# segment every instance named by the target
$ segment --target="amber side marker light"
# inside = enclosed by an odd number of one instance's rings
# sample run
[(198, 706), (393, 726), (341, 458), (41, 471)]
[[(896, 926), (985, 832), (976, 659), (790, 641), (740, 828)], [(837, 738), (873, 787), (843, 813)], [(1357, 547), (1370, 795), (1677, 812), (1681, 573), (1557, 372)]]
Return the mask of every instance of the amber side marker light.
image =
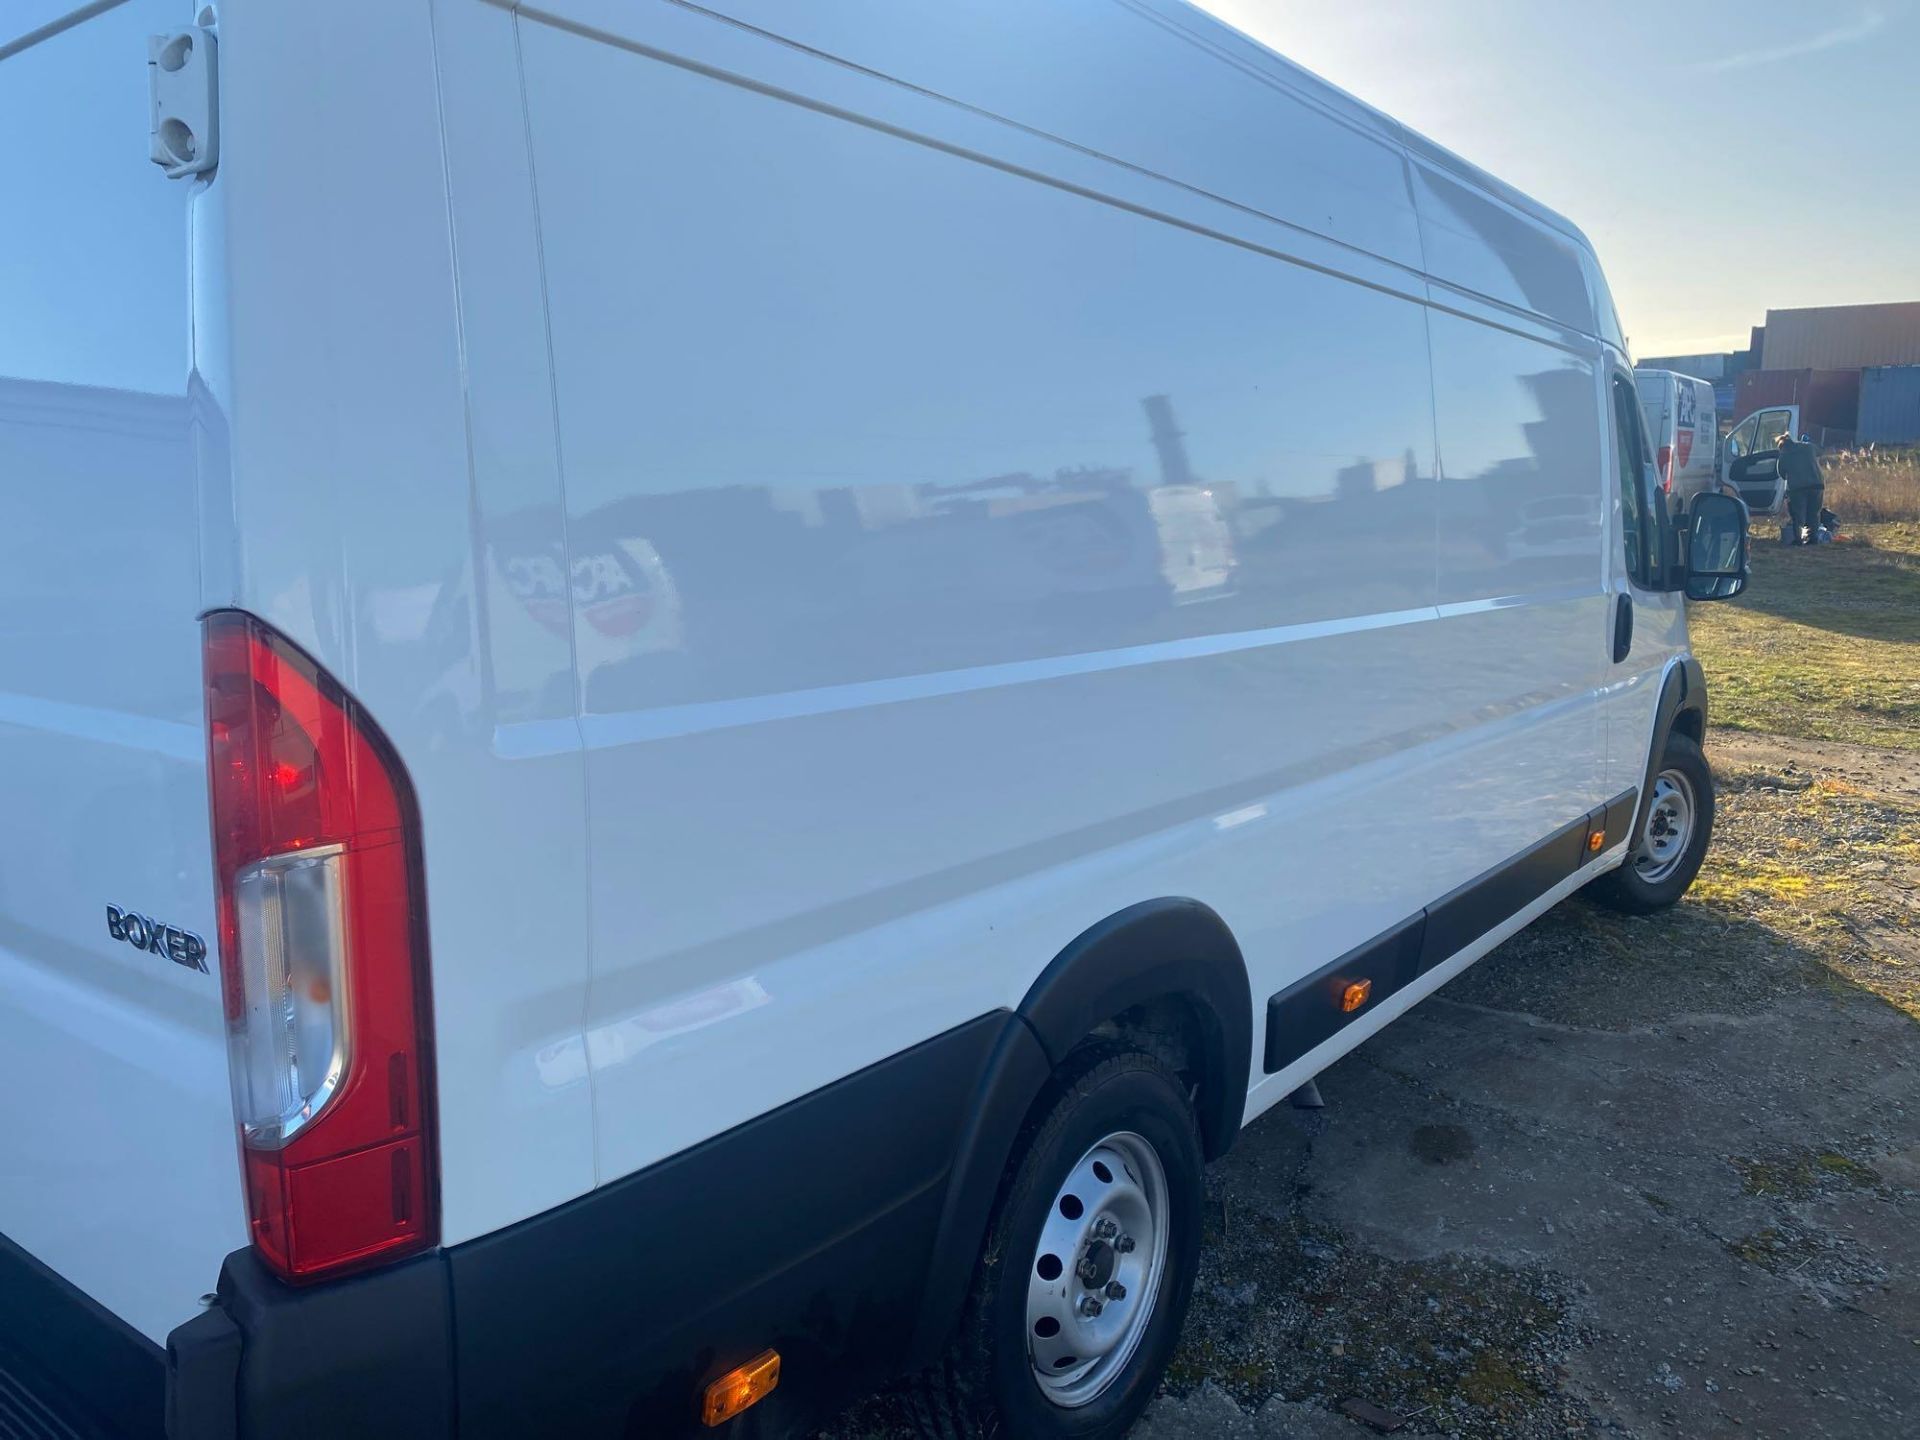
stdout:
[(1349, 984), (1342, 993), (1341, 1006), (1343, 1012), (1350, 1013), (1357, 1010), (1365, 1004), (1370, 997), (1372, 983), (1370, 979), (1364, 979)]
[(718, 1427), (763, 1399), (776, 1388), (780, 1375), (780, 1358), (776, 1351), (769, 1350), (711, 1382), (705, 1391), (701, 1418), (706, 1427)]
[(1605, 830), (1596, 830), (1589, 835), (1588, 848), (1592, 853), (1598, 853), (1603, 849), (1605, 841)]

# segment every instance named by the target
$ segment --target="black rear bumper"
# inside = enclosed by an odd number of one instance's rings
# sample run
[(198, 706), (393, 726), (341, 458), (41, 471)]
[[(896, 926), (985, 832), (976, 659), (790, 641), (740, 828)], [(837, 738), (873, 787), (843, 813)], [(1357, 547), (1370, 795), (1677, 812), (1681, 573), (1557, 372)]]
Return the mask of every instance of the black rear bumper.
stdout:
[(156, 1440), (160, 1433), (166, 1366), (162, 1350), (11, 1242), (0, 1235), (0, 1437), (56, 1440)]
[(250, 1249), (231, 1254), (222, 1267), (215, 1304), (169, 1334), (167, 1349), (165, 1431), (170, 1440), (241, 1440), (245, 1437), (387, 1435), (439, 1440), (457, 1433), (450, 1289), (446, 1254), (434, 1253), (359, 1276), (309, 1288), (288, 1287), (269, 1272)]
[[(334, 1440), (343, 1435), (435, 1440), (447, 1437), (781, 1436), (906, 1365), (940, 1225), (949, 1174), (997, 1042), (1019, 1020), (1002, 1011), (979, 1018), (579, 1200), (493, 1235), (366, 1274), (305, 1289), (282, 1285), (246, 1250), (227, 1258), (213, 1305), (171, 1334), (166, 1359), (166, 1433), (173, 1440)], [(706, 1384), (769, 1347), (782, 1355), (780, 1387), (722, 1432), (703, 1429), (696, 1409)]]

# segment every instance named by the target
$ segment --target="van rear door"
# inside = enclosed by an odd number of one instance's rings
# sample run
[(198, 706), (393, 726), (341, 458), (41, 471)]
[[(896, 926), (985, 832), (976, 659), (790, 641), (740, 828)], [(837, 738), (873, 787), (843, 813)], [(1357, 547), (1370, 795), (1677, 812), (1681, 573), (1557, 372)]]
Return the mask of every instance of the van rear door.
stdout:
[(1690, 423), (1691, 443), (1683, 467), (1688, 479), (1688, 495), (1692, 495), (1713, 487), (1717, 460), (1718, 430), (1716, 400), (1711, 384), (1703, 380), (1691, 379), (1683, 382), (1690, 394), (1690, 403), (1684, 407)]
[[(216, 423), (193, 398), (189, 289), (189, 183), (170, 181), (148, 159), (146, 36), (182, 24), (190, 9), (166, 0), (134, 0), (61, 26), (42, 4), (0, 22), (0, 127), (34, 142), (14, 148), (7, 179), (13, 223), (0, 227), (0, 467), (7, 502), (0, 543), (0, 929), (0, 1234), (150, 1338), (161, 1342), (213, 1285), (224, 1255), (246, 1243), (213, 939), (199, 621), (203, 553), (195, 457)], [(25, 1305), (16, 1294), (0, 1294), (0, 1312)]]

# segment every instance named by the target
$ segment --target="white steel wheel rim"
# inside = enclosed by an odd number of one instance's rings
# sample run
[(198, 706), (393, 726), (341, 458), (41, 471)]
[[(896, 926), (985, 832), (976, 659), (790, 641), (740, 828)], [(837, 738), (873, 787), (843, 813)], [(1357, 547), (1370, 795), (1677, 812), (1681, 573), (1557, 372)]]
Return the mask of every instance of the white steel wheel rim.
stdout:
[(1106, 1391), (1125, 1370), (1147, 1330), (1162, 1287), (1170, 1232), (1169, 1193), (1163, 1166), (1151, 1144), (1133, 1132), (1115, 1132), (1095, 1144), (1076, 1163), (1054, 1197), (1030, 1266), (1026, 1319), (1028, 1353), (1035, 1381), (1048, 1400), (1064, 1409), (1085, 1406)]
[(1639, 876), (1649, 883), (1661, 883), (1679, 866), (1691, 841), (1696, 815), (1696, 800), (1690, 780), (1681, 771), (1670, 769), (1661, 772), (1654, 783), (1651, 803), (1633, 857), (1633, 863)]

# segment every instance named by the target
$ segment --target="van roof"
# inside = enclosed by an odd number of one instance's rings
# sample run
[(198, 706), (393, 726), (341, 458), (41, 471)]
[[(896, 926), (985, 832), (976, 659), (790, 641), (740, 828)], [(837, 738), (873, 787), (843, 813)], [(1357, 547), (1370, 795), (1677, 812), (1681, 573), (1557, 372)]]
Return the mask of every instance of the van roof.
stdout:
[(1157, 0), (1187, 13), (1196, 23), (1230, 37), (1235, 45), (1254, 56), (1259, 64), (1292, 88), (1322, 100), (1332, 111), (1406, 149), (1429, 164), (1500, 199), (1540, 223), (1558, 231), (1592, 254), (1593, 246), (1583, 231), (1571, 220), (1479, 166), (1285, 56), (1216, 15), (1199, 7), (1194, 0)]

